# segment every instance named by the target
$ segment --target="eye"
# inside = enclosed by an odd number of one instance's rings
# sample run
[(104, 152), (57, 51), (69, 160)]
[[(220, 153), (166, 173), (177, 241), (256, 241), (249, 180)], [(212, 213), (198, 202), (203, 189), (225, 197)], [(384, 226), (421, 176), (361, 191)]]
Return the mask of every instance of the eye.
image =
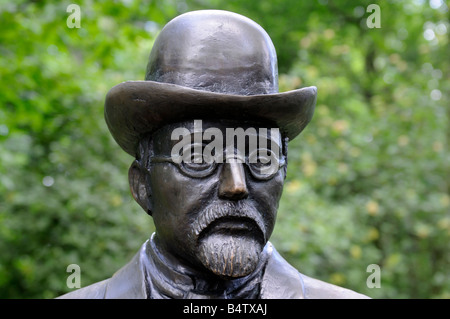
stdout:
[(217, 163), (204, 156), (203, 152), (205, 144), (196, 144), (192, 144), (187, 148), (183, 149), (183, 158), (180, 164), (180, 167), (185, 173), (194, 177), (201, 177), (205, 176), (213, 171)]
[(268, 179), (274, 176), (280, 167), (280, 158), (272, 151), (268, 149), (258, 149), (249, 154), (248, 161), (249, 161), (248, 165), (251, 171), (254, 176), (259, 179)]
[[(182, 161), (182, 163), (181, 163), (185, 168), (189, 170), (200, 171), (206, 170), (210, 168), (210, 167), (214, 165), (214, 163), (209, 163), (203, 160), (203, 158), (198, 157), (192, 157), (194, 158), (190, 161)], [(200, 159), (199, 158), (202, 160), (200, 161), (196, 161), (196, 159)]]
[(259, 167), (270, 166), (272, 161), (277, 159), (275, 155), (271, 150), (267, 149), (258, 149), (249, 154), (248, 159), (250, 164), (256, 167)]
[(189, 163), (202, 163), (203, 161), (203, 153), (204, 145), (199, 143), (194, 143), (196, 144), (190, 144), (184, 145), (181, 151), (181, 154), (182, 162)]

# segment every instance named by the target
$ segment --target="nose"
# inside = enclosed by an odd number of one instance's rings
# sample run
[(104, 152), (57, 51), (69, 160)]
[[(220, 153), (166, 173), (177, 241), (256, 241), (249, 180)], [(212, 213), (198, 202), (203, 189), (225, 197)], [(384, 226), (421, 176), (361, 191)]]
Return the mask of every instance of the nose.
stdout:
[(219, 197), (223, 199), (237, 200), (244, 199), (248, 197), (248, 191), (245, 178), (245, 174), (244, 167), (242, 163), (235, 163), (224, 163), (220, 177)]

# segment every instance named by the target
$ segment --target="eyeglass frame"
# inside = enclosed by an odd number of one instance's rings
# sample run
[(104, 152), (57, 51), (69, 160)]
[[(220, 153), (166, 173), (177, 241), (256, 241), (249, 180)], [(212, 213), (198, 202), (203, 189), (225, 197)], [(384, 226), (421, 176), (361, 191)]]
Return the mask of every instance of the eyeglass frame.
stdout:
[[(251, 157), (255, 151), (258, 155), (262, 150), (262, 152), (267, 151), (274, 153), (268, 149), (257, 149), (249, 155), (244, 157), (240, 155), (236, 154), (225, 156), (225, 162), (218, 162), (214, 160), (210, 162), (204, 161), (204, 163), (209, 164), (210, 167), (206, 170), (198, 171), (200, 173), (192, 174), (192, 170), (188, 170), (182, 163), (186, 164), (187, 162), (183, 160), (179, 161), (175, 161), (172, 156), (162, 155), (150, 155), (149, 161), (150, 167), (152, 164), (163, 163), (170, 163), (176, 166), (181, 173), (186, 176), (199, 179), (204, 178), (211, 176), (220, 164), (234, 163), (245, 164), (253, 177), (258, 180), (264, 181), (272, 179), (279, 171), (282, 168), (287, 164), (286, 158), (283, 154), (277, 157), (278, 165), (277, 169), (274, 169), (274, 172), (265, 176), (261, 176), (261, 174), (256, 172), (252, 167), (252, 164), (257, 164), (249, 162), (249, 157)], [(228, 161), (230, 159), (237, 161), (230, 162)], [(199, 164), (198, 162), (193, 164)], [(243, 157), (245, 161), (242, 160)]]

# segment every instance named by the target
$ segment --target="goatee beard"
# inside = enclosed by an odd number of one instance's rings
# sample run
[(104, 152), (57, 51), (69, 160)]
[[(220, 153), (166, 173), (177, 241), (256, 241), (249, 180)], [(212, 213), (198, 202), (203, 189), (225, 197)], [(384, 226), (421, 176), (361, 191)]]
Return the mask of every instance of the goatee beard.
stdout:
[(227, 202), (208, 206), (199, 213), (199, 218), (194, 225), (195, 238), (197, 236), (197, 256), (200, 262), (209, 270), (216, 275), (226, 278), (234, 278), (243, 277), (251, 273), (257, 266), (266, 241), (265, 234), (266, 226), (260, 213), (250, 204), (240, 202), (234, 203)]
[(236, 278), (245, 276), (251, 273), (257, 267), (263, 246), (257, 239), (247, 236), (240, 236), (238, 237), (220, 233), (205, 236), (201, 241), (198, 248), (199, 252), (198, 257), (204, 266), (216, 275), (226, 278)]

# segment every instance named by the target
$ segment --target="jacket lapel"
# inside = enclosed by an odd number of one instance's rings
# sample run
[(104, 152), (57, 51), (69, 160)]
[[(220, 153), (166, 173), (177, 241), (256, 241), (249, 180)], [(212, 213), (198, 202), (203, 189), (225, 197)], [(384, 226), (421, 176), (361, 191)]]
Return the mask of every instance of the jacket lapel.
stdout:
[[(260, 299), (301, 299), (305, 298), (305, 292), (304, 283), (301, 274), (286, 261), (276, 250), (270, 242), (266, 246), (269, 256), (268, 261), (266, 266), (261, 284), (261, 288)], [(139, 251), (130, 262), (114, 274), (108, 281), (105, 294), (105, 299), (147, 299), (146, 279), (144, 275), (144, 266), (141, 261), (146, 260), (146, 248), (147, 242), (145, 242)]]
[(139, 251), (129, 263), (116, 272), (109, 280), (106, 288), (105, 299), (147, 299), (146, 280), (144, 274), (144, 269), (142, 263), (145, 258), (145, 250), (148, 240), (141, 247)]
[(305, 299), (305, 288), (302, 275), (283, 258), (276, 250), (270, 242), (266, 245), (270, 255), (265, 271), (261, 285), (260, 299)]

